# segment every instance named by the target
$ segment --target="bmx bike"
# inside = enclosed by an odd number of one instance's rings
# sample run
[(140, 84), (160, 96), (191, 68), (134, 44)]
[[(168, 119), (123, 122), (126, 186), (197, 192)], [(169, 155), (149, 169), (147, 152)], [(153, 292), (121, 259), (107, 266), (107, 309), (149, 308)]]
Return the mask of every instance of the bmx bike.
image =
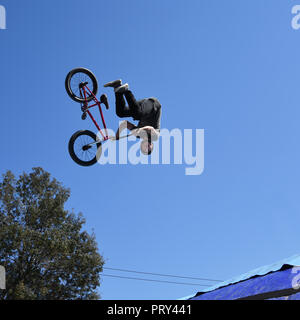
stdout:
[[(102, 152), (102, 143), (108, 140), (115, 140), (115, 137), (109, 137), (107, 127), (105, 121), (101, 104), (105, 105), (106, 109), (109, 109), (109, 105), (107, 99), (103, 100), (101, 95), (100, 102), (96, 96), (98, 89), (98, 83), (94, 74), (89, 70), (85, 68), (75, 68), (68, 73), (65, 80), (65, 88), (70, 98), (76, 102), (80, 103), (82, 114), (81, 119), (85, 120), (88, 115), (96, 127), (101, 136), (101, 138), (93, 132), (89, 130), (77, 130), (71, 137), (68, 144), (68, 150), (70, 155), (74, 162), (82, 166), (92, 166), (100, 159)], [(91, 108), (98, 107), (102, 123), (102, 129), (91, 113)], [(119, 137), (119, 139), (125, 138), (136, 134), (133, 132), (130, 134)]]
[[(89, 130), (77, 130), (71, 137), (68, 144), (68, 150), (73, 161), (82, 166), (90, 166), (95, 164), (100, 159), (102, 152), (102, 143), (108, 140), (116, 140), (116, 137), (109, 137), (107, 127), (105, 121), (101, 104), (105, 105), (106, 109), (109, 109), (108, 99), (103, 97), (106, 96), (102, 94), (99, 101), (96, 96), (98, 89), (98, 83), (94, 74), (89, 70), (85, 68), (75, 68), (68, 73), (65, 80), (65, 88), (70, 98), (76, 102), (80, 103), (82, 114), (81, 119), (85, 120), (88, 115), (96, 127), (101, 136), (100, 136)], [(151, 129), (148, 127), (133, 129), (130, 134), (118, 137), (118, 139), (126, 138), (134, 134), (137, 138), (141, 138), (141, 149), (142, 153), (149, 155), (149, 150), (153, 148), (151, 141)], [(102, 123), (102, 129), (91, 113), (91, 108), (98, 107)]]
[[(96, 96), (98, 89), (98, 84), (95, 75), (89, 70), (85, 68), (77, 68), (70, 71), (67, 75), (65, 81), (65, 88), (70, 98), (76, 102), (81, 103), (82, 120), (85, 120), (88, 115), (101, 135), (102, 139), (98, 137), (95, 133), (89, 130), (79, 130), (72, 135), (68, 144), (68, 150), (73, 161), (82, 166), (90, 166), (96, 163), (100, 158), (102, 151), (102, 143), (110, 139), (108, 135), (107, 129), (101, 104), (105, 102), (98, 100)], [(102, 123), (102, 129), (91, 113), (91, 108), (98, 107)], [(109, 108), (108, 102), (106, 102), (106, 108)]]

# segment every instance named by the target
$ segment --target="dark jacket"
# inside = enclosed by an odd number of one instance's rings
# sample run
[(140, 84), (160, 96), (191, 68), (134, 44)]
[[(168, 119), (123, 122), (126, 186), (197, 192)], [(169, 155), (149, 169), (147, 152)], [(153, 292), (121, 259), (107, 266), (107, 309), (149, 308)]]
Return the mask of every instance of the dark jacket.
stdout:
[(140, 128), (146, 126), (151, 126), (156, 129), (160, 130), (161, 109), (161, 105), (157, 98), (150, 97), (152, 98), (148, 98), (137, 101), (140, 107), (140, 112), (139, 119), (135, 119), (135, 120), (139, 120), (138, 127)]

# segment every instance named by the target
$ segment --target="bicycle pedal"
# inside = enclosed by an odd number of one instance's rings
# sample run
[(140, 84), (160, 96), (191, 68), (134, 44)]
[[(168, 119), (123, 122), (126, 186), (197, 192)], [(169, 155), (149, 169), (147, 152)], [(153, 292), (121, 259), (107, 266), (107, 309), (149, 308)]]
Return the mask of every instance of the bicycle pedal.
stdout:
[(106, 94), (102, 94), (100, 97), (100, 103), (103, 103), (108, 111), (109, 108), (109, 105), (108, 100)]
[(82, 120), (85, 120), (87, 116), (86, 112), (83, 112), (83, 113), (81, 117)]
[(88, 107), (85, 103), (84, 105), (81, 106), (81, 110), (82, 112), (86, 112), (86, 111)]

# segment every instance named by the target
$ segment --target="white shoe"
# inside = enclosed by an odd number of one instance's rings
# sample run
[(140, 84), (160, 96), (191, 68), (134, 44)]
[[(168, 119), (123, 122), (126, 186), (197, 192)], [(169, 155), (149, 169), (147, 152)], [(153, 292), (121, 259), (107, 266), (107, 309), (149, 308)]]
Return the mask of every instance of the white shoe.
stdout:
[(114, 89), (115, 93), (122, 93), (126, 92), (129, 88), (129, 87), (128, 83), (125, 84), (120, 86)]
[(111, 87), (116, 88), (122, 85), (122, 81), (123, 80), (119, 79), (117, 80), (116, 80), (109, 82), (105, 84), (104, 83), (104, 87)]

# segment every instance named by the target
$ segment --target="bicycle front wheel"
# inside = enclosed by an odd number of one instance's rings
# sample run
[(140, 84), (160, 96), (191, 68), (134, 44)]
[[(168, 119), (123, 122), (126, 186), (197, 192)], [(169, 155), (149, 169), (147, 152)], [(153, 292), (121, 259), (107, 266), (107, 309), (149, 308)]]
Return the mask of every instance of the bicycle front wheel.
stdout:
[[(91, 101), (94, 95), (96, 96), (98, 89), (98, 85), (97, 80), (94, 74), (90, 70), (83, 68), (77, 68), (70, 71), (66, 77), (65, 82), (65, 88), (70, 98), (77, 102), (82, 103), (86, 101)], [(86, 89), (86, 97), (84, 97), (82, 86), (86, 85), (93, 94), (93, 95)]]
[(75, 132), (72, 136), (69, 141), (68, 150), (69, 148), (69, 153), (74, 162), (82, 166), (90, 166), (95, 164), (100, 157), (102, 152), (102, 145), (95, 133), (88, 130), (82, 130)]

